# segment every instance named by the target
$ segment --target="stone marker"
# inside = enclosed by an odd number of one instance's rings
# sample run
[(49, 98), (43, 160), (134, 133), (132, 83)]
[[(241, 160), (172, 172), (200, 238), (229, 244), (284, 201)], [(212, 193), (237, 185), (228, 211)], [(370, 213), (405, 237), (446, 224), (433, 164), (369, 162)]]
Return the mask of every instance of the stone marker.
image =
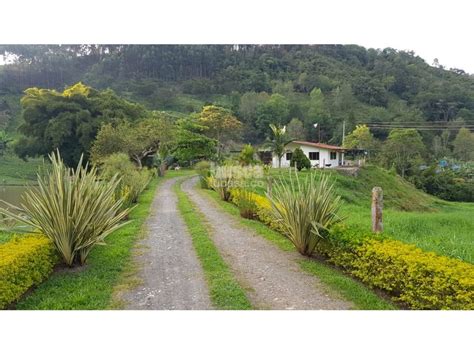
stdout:
[(374, 187), (372, 190), (372, 232), (377, 233), (383, 232), (383, 193), (382, 188), (378, 187)]

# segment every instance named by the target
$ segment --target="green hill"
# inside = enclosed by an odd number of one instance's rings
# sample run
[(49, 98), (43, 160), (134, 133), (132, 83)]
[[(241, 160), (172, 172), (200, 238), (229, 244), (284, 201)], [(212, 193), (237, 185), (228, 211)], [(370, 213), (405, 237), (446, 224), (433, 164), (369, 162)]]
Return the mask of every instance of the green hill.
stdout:
[[(124, 97), (144, 104), (150, 109), (185, 113), (198, 112), (203, 104), (212, 103), (230, 108), (244, 124), (244, 141), (254, 143), (262, 142), (268, 133), (268, 122), (286, 124), (296, 117), (304, 124), (306, 139), (314, 138), (313, 122), (321, 123), (321, 139), (327, 143), (341, 144), (342, 122), (346, 123), (346, 132), (350, 132), (358, 122), (379, 123), (384, 122), (409, 123), (458, 122), (455, 124), (474, 122), (474, 77), (458, 68), (445, 68), (441, 65), (431, 66), (413, 52), (396, 50), (392, 48), (376, 49), (352, 45), (90, 45), (32, 45), (0, 46), (0, 52), (17, 59), (11, 64), (0, 66), (0, 102), (14, 98), (16, 103), (9, 103), (10, 107), (16, 106), (23, 90), (33, 86), (60, 90), (79, 81), (98, 89), (111, 88)], [(7, 128), (13, 132), (18, 125), (18, 110), (14, 108)], [(422, 131), (425, 143), (429, 145), (440, 131)], [(373, 133), (379, 138), (387, 137), (387, 130), (377, 129)]]
[[(329, 175), (334, 183), (336, 192), (350, 206), (365, 208), (370, 208), (372, 187), (378, 186), (383, 189), (385, 207), (401, 211), (434, 211), (436, 207), (446, 203), (417, 189), (411, 184), (397, 175), (392, 174), (386, 170), (376, 166), (365, 166), (359, 170), (357, 176), (350, 176), (340, 171), (329, 169), (318, 171), (323, 174)], [(287, 181), (289, 173), (287, 169), (273, 169), (272, 176), (277, 180), (281, 178)], [(309, 173), (302, 170), (301, 175), (305, 176)], [(263, 193), (264, 191), (261, 187), (258, 192)]]

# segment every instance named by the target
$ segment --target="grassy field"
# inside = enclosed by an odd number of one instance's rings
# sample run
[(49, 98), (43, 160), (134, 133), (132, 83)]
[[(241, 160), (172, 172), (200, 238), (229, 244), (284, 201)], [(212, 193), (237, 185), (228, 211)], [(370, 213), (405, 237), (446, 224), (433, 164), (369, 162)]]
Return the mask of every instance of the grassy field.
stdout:
[(36, 176), (38, 169), (44, 163), (42, 158), (29, 159), (28, 161), (24, 161), (18, 157), (10, 155), (0, 157), (0, 185), (23, 185), (34, 182), (36, 180)]
[[(384, 224), (385, 232), (395, 238), (416, 245), (426, 251), (433, 251), (439, 254), (461, 259), (474, 264), (474, 221), (472, 217), (474, 212), (474, 203), (456, 203), (443, 201), (418, 190), (398, 176), (394, 176), (382, 169), (368, 166), (362, 169), (357, 177), (346, 176), (336, 171), (325, 170), (321, 173), (331, 175), (335, 185), (335, 191), (342, 197), (344, 204), (342, 215), (346, 217), (346, 223), (368, 230), (371, 228), (371, 213), (370, 209), (371, 197), (371, 189), (375, 186), (382, 186), (384, 193)], [(276, 180), (288, 181), (288, 169), (274, 169), (271, 173)], [(261, 184), (253, 189), (261, 194), (265, 194), (265, 184)], [(309, 173), (302, 171), (300, 175), (305, 176)]]
[(203, 222), (203, 218), (201, 214), (194, 206), (188, 197), (181, 189), (179, 184), (175, 184), (174, 190), (178, 197), (178, 207), (190, 233), (192, 238), (194, 247), (203, 269), (209, 288), (211, 300), (213, 304), (217, 309), (236, 310), (243, 310), (252, 309), (251, 304), (246, 295), (244, 290), (235, 279), (230, 269), (220, 255), (217, 249), (209, 235), (209, 231)]
[[(347, 300), (353, 303), (356, 309), (365, 310), (391, 310), (396, 308), (392, 303), (379, 296), (373, 291), (358, 281), (336, 269), (317, 260), (308, 258), (307, 260), (301, 260), (300, 265), (302, 270), (318, 277), (326, 287), (328, 292), (333, 294), (342, 296)], [(287, 238), (258, 221), (241, 218), (238, 208), (234, 205), (230, 203), (222, 201), (214, 191), (208, 190), (199, 190), (204, 194), (210, 197), (228, 213), (236, 217), (241, 224), (253, 230), (263, 237), (276, 245), (284, 251), (294, 251), (295, 247)]]

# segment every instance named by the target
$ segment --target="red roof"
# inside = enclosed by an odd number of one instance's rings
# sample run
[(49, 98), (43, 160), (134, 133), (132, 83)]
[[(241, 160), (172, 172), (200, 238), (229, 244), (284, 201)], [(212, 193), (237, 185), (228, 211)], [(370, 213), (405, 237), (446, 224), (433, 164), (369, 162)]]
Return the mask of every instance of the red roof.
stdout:
[(305, 141), (292, 141), (291, 143), (299, 144), (300, 145), (305, 145), (320, 148), (330, 150), (345, 150), (345, 148), (337, 146), (330, 145), (322, 143), (311, 142)]

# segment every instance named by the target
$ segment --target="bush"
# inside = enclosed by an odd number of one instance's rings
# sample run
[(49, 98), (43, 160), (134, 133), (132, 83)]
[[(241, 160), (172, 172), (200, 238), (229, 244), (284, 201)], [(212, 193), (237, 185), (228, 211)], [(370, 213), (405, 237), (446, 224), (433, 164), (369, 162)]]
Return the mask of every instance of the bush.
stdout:
[(415, 246), (391, 239), (387, 236), (376, 235), (340, 225), (332, 228), (328, 239), (318, 244), (316, 251), (328, 257), (331, 262), (344, 268), (370, 286), (379, 288), (392, 295), (395, 301), (403, 302), (412, 309), (474, 309), (474, 266), (465, 262), (423, 251)]
[(240, 215), (244, 218), (251, 219), (255, 219), (257, 216), (257, 205), (255, 199), (255, 194), (246, 189), (240, 188), (239, 189), (235, 189), (231, 191), (232, 202), (236, 204), (239, 209)]
[(110, 180), (116, 175), (120, 176), (120, 181), (115, 192), (116, 200), (123, 199), (124, 201), (123, 207), (127, 207), (132, 205), (137, 202), (139, 196), (145, 189), (148, 185), (152, 177), (152, 173), (146, 168), (139, 169), (132, 163), (127, 155), (123, 153), (114, 153), (103, 159), (101, 165), (101, 178), (105, 180)]
[(232, 166), (220, 166), (210, 173), (212, 174), (207, 178), (207, 182), (210, 187), (219, 194), (220, 198), (225, 201), (229, 201), (231, 196), (230, 193), (231, 188), (236, 187), (236, 181), (239, 177), (238, 168), (240, 167)]
[(245, 144), (239, 156), (239, 162), (242, 166), (246, 166), (256, 164), (257, 162), (254, 158), (255, 154), (255, 150), (252, 146), (251, 144)]
[(468, 180), (463, 177), (458, 175), (449, 169), (441, 169), (436, 165), (422, 171), (417, 175), (413, 176), (412, 180), (416, 187), (423, 190), (428, 193), (436, 196), (444, 200), (453, 201), (474, 202), (474, 182)]
[(293, 153), (290, 162), (290, 166), (292, 167), (296, 167), (297, 170), (300, 171), (303, 169), (310, 169), (311, 167), (311, 163), (309, 159), (300, 148), (296, 148)]
[[(474, 266), (465, 262), (423, 251), (415, 246), (391, 239), (387, 234), (376, 234), (353, 227), (348, 227), (340, 222), (331, 227), (325, 238), (320, 238), (315, 248), (315, 252), (326, 257), (328, 261), (344, 269), (370, 286), (382, 289), (392, 296), (395, 301), (402, 302), (412, 309), (455, 309), (474, 310)], [(275, 230), (284, 233), (282, 224), (275, 220), (272, 214), (272, 205), (268, 199), (255, 193), (249, 193), (255, 204), (257, 218)], [(238, 203), (239, 189), (232, 189), (232, 202)]]
[(329, 185), (328, 180), (328, 176), (319, 175), (318, 180), (312, 173), (306, 176), (304, 180), (299, 178), (298, 173), (290, 174), (289, 183), (281, 179), (275, 183), (272, 195), (270, 199), (272, 203), (272, 216), (285, 236), (289, 238), (299, 252), (304, 255), (311, 255), (313, 252), (319, 239), (324, 238), (327, 234), (330, 227), (341, 220), (337, 215), (341, 206), (340, 197), (334, 195), (333, 190), (333, 185)]
[(52, 271), (58, 259), (52, 243), (48, 238), (38, 235), (28, 235), (21, 238), (17, 237), (6, 243), (0, 245), (0, 309), (17, 300), (31, 287), (37, 285), (47, 278)]
[(25, 203), (22, 208), (11, 206), (16, 209), (17, 213), (0, 207), (0, 212), (35, 229), (53, 241), (53, 243), (66, 264), (70, 266), (77, 263), (84, 264), (90, 252), (95, 245), (102, 244), (107, 236), (125, 224), (121, 222), (128, 213), (127, 209), (121, 211), (123, 199), (116, 200), (114, 195), (120, 180), (115, 176), (109, 181), (98, 181), (96, 168), (83, 167), (81, 158), (76, 169), (66, 168), (58, 152), (50, 156), (51, 163), (51, 170), (43, 176), (38, 175), (38, 186), (30, 189), (24, 193)]
[(199, 174), (200, 180), (200, 184), (201, 188), (205, 189), (209, 189), (210, 188), (207, 180), (210, 175), (210, 173), (211, 163), (207, 161), (201, 161), (196, 164), (195, 164), (194, 168), (197, 172)]

